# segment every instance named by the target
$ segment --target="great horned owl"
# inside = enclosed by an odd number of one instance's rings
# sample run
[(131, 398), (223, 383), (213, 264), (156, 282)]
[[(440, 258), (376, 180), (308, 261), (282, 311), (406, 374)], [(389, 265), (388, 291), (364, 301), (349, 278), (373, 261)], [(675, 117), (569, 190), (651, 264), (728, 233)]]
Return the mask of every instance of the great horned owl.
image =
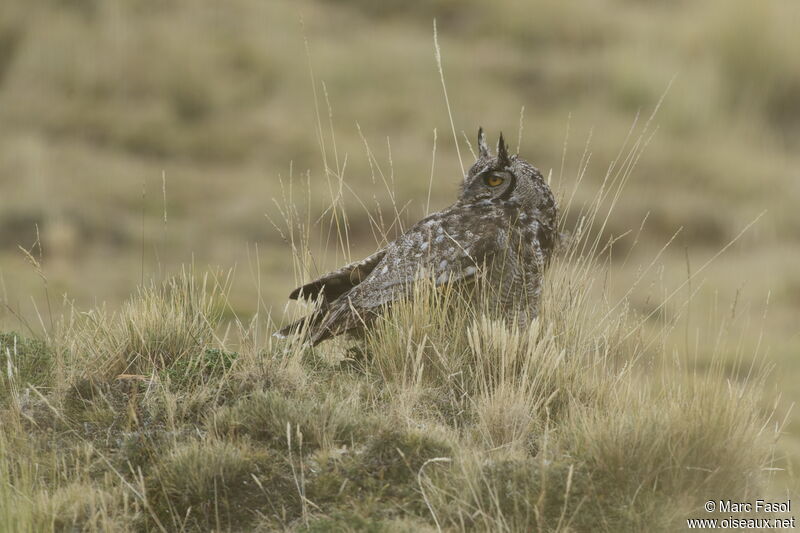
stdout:
[(348, 265), (294, 290), (289, 298), (316, 299), (321, 304), (312, 314), (280, 330), (275, 336), (282, 336), (303, 330), (313, 345), (339, 334), (366, 326), (383, 312), (389, 304), (408, 294), (414, 281), (427, 276), (438, 286), (446, 283), (463, 284), (487, 283), (495, 295), (494, 299), (503, 316), (514, 317), (522, 327), (538, 315), (543, 272), (557, 243), (558, 235), (556, 225), (557, 209), (553, 195), (539, 170), (516, 155), (509, 155), (501, 133), (496, 156), (491, 156), (483, 130), (478, 131), (479, 156), (464, 178), (458, 200), (448, 208), (425, 217), (387, 246), (362, 260)]

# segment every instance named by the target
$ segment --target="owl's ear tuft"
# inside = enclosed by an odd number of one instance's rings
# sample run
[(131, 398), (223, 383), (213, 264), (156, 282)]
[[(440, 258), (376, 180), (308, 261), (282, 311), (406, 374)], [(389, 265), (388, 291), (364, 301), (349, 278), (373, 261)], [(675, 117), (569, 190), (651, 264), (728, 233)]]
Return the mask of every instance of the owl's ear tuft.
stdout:
[(490, 157), (489, 149), (484, 131), (482, 127), (479, 127), (478, 134), (478, 138), (479, 158), (486, 158)]
[(498, 153), (498, 161), (503, 167), (510, 165), (511, 161), (508, 154), (508, 148), (505, 142), (502, 132), (501, 132), (499, 137), (497, 153)]

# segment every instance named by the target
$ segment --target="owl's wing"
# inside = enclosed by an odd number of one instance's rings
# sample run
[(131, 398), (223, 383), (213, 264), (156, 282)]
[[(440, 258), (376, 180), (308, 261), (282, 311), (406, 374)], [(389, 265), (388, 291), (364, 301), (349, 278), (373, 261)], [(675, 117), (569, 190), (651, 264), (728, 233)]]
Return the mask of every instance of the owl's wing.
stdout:
[(316, 280), (295, 289), (290, 295), (289, 299), (316, 299), (322, 294), (324, 301), (331, 302), (360, 283), (366, 278), (385, 255), (386, 250), (382, 249), (362, 260), (347, 265), (337, 270), (327, 274)]
[(408, 290), (416, 280), (430, 279), (436, 287), (449, 282), (465, 281), (478, 275), (478, 268), (488, 256), (484, 253), (473, 253), (477, 250), (466, 249), (455, 244), (442, 251), (425, 256), (401, 248), (389, 251), (386, 256), (363, 282), (363, 286), (344, 296), (354, 304), (366, 308), (379, 307), (395, 299), (404, 291)]
[(426, 278), (433, 280), (436, 286), (451, 282), (465, 281), (479, 275), (479, 268), (491, 253), (487, 241), (493, 237), (491, 232), (486, 232), (480, 238), (472, 240), (465, 239), (464, 229), (451, 227), (437, 233), (410, 231), (387, 247), (385, 255), (362, 282), (330, 304), (323, 319), (316, 321), (310, 329), (310, 340), (314, 345), (331, 337), (366, 324), (376, 317), (382, 307), (396, 300), (408, 292), (415, 281)]

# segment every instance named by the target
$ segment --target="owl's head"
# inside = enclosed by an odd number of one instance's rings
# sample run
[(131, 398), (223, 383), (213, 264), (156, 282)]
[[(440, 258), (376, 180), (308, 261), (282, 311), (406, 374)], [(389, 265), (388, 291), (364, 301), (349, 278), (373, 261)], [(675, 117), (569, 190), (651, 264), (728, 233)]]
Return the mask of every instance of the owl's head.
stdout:
[(460, 201), (467, 203), (475, 203), (485, 201), (540, 210), (546, 216), (555, 216), (555, 202), (551, 191), (538, 169), (516, 155), (509, 155), (507, 146), (501, 132), (498, 144), (496, 157), (491, 154), (482, 127), (478, 132), (479, 157), (466, 174), (462, 187)]

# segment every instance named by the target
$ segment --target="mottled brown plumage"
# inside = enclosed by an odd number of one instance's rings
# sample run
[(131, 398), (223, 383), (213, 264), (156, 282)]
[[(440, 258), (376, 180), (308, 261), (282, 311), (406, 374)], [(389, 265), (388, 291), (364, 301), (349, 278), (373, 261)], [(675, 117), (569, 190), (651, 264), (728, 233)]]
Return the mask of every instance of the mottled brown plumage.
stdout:
[(320, 305), (312, 314), (280, 330), (278, 336), (304, 331), (313, 345), (336, 335), (366, 326), (384, 311), (388, 305), (409, 292), (413, 282), (424, 277), (433, 280), (437, 286), (445, 283), (464, 284), (484, 283), (492, 290), (494, 306), (500, 313), (525, 325), (538, 315), (543, 272), (557, 243), (556, 217), (557, 209), (551, 190), (537, 169), (517, 156), (509, 156), (501, 133), (496, 157), (490, 154), (483, 131), (478, 132), (479, 157), (465, 176), (457, 203), (419, 221), (401, 236), (364, 260), (343, 267), (293, 291), (289, 298), (316, 299)]

